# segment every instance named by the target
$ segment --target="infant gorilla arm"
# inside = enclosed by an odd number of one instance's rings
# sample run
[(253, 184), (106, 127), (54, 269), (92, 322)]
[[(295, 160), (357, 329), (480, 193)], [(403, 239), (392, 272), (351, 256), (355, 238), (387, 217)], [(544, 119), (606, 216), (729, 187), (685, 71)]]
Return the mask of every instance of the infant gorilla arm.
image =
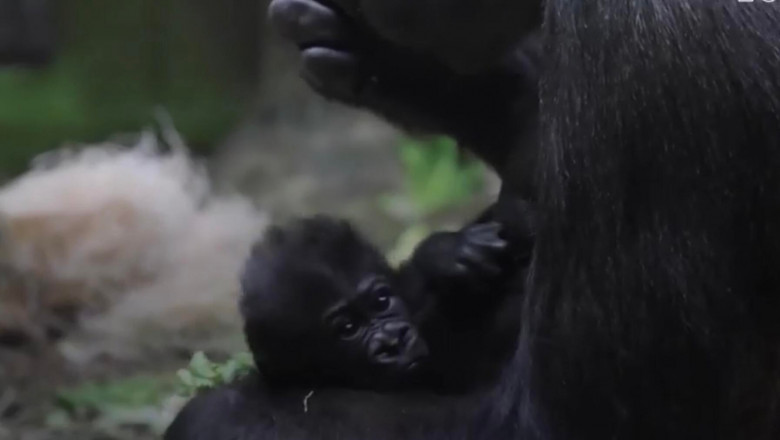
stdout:
[(503, 197), (469, 225), (457, 232), (439, 232), (424, 240), (415, 250), (411, 258), (401, 266), (399, 273), (401, 287), (399, 291), (415, 315), (415, 320), (431, 351), (426, 367), (426, 388), (442, 392), (467, 391), (493, 382), (514, 350), (521, 323), (519, 317), (525, 290), (525, 269), (530, 261), (538, 213), (531, 203), (523, 200)]

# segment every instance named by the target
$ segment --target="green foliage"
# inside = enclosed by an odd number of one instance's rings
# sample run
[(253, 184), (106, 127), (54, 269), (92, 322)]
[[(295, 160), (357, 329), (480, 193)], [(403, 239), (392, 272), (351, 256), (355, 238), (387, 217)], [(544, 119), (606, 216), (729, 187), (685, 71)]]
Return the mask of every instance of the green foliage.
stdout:
[(168, 377), (161, 377), (139, 376), (105, 383), (98, 383), (90, 382), (77, 387), (60, 390), (57, 394), (57, 405), (72, 412), (97, 411), (106, 406), (137, 407), (155, 404), (174, 389), (175, 381)]
[(412, 223), (420, 222), (426, 217), (464, 202), (483, 187), (485, 172), (483, 165), (477, 161), (463, 156), (459, 150), (455, 141), (447, 137), (435, 137), (424, 140), (406, 139), (399, 145), (399, 154), (404, 174), (404, 188), (401, 193), (388, 195), (381, 198), (380, 203), (385, 210)]
[(432, 232), (431, 228), (425, 224), (414, 224), (405, 229), (396, 240), (396, 242), (391, 250), (387, 254), (387, 258), (391, 265), (397, 266), (411, 255), (417, 245), (424, 239), (429, 236)]
[(196, 152), (208, 153), (211, 145), (222, 137), (246, 110), (252, 96), (254, 73), (241, 71), (238, 66), (246, 64), (245, 59), (233, 51), (234, 44), (212, 35), (202, 24), (200, 14), (208, 14), (200, 8), (176, 8), (172, 0), (142, 0), (131, 2), (84, 2), (62, 0), (57, 12), (61, 37), (54, 63), (38, 70), (3, 67), (0, 71), (0, 161), (0, 173), (7, 175), (23, 171), (34, 156), (63, 144), (101, 141), (116, 133), (136, 132), (154, 123), (154, 109), (162, 106), (170, 113), (177, 128)]
[(161, 433), (170, 421), (165, 416), (162, 402), (174, 393), (176, 388), (176, 379), (171, 375), (164, 376), (138, 376), (100, 383), (91, 382), (78, 386), (59, 390), (56, 396), (56, 408), (46, 416), (46, 426), (53, 428), (66, 428), (71, 425), (88, 421), (95, 429), (105, 433), (110, 438), (116, 438), (112, 434), (122, 430), (125, 425), (140, 427), (150, 432)]
[(183, 387), (183, 393), (187, 395), (192, 395), (201, 390), (206, 389), (213, 388), (220, 385), (229, 383), (246, 374), (254, 367), (253, 359), (250, 353), (244, 352), (236, 354), (225, 362), (221, 363), (211, 362), (203, 352), (198, 352), (193, 355), (188, 368), (179, 370), (176, 374), (180, 380)]
[(409, 224), (408, 228), (400, 235), (394, 246), (388, 253), (389, 262), (396, 264), (408, 257), (419, 242), (430, 234), (434, 228), (427, 224), (430, 216), (465, 203), (483, 187), (485, 174), (484, 166), (478, 161), (463, 156), (459, 150), (455, 141), (447, 137), (435, 137), (425, 140), (406, 139), (398, 148), (404, 173), (404, 187), (403, 192), (382, 197), (380, 202), (385, 210)]
[(422, 216), (444, 209), (462, 202), (472, 195), (483, 186), (484, 170), (480, 162), (462, 157), (455, 141), (447, 137), (436, 137), (425, 141), (408, 139), (400, 145), (400, 158), (404, 169), (406, 190), (417, 212)]

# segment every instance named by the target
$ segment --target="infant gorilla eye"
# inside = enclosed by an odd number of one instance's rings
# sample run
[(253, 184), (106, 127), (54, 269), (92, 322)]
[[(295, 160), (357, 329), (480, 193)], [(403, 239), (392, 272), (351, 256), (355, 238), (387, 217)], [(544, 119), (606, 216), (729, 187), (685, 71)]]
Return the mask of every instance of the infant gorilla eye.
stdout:
[(374, 294), (372, 302), (372, 306), (374, 310), (378, 312), (382, 312), (388, 310), (391, 304), (391, 300), (392, 292), (390, 288), (387, 284), (378, 284), (374, 289)]
[(343, 317), (336, 319), (333, 323), (336, 332), (339, 337), (343, 339), (349, 339), (357, 335), (359, 327), (353, 320), (347, 317)]

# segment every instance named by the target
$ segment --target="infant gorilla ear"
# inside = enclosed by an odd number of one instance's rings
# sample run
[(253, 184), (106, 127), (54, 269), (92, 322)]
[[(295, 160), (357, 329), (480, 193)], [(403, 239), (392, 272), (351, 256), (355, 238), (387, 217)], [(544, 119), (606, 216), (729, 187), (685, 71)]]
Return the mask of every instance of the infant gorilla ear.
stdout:
[(428, 348), (412, 322), (406, 305), (397, 292), (397, 277), (380, 252), (345, 221), (320, 216), (296, 221), (286, 227), (276, 227), (267, 232), (265, 239), (255, 246), (243, 272), (241, 310), (245, 323), (245, 335), (258, 367), (271, 385), (370, 387), (397, 386), (415, 377), (418, 365), (428, 355)]

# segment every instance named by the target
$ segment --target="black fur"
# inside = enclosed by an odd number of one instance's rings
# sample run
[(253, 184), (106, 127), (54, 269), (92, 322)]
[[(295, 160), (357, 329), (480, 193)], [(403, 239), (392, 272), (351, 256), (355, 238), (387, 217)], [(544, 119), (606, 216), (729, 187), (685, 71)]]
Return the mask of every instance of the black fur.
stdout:
[(405, 393), (381, 393), (340, 389), (313, 390), (309, 389), (287, 389), (280, 395), (263, 388), (264, 384), (254, 376), (239, 383), (213, 390), (197, 396), (186, 405), (165, 433), (165, 440), (262, 440), (269, 439), (292, 440), (358, 440), (362, 439), (391, 440), (410, 438), (433, 440), (466, 440), (471, 436), (462, 429), (464, 420), (474, 421), (483, 394), (466, 396)]
[(522, 416), (520, 438), (722, 439), (767, 439), (780, 437), (780, 301), (777, 268), (780, 263), (780, 185), (780, 8), (772, 4), (745, 4), (730, 0), (669, 0), (646, 2), (590, 0), (581, 2), (548, 2), (546, 25), (549, 66), (541, 84), (541, 119), (540, 202), (548, 214), (539, 232), (519, 352), (507, 379), (522, 384), (515, 391), (515, 406)]

